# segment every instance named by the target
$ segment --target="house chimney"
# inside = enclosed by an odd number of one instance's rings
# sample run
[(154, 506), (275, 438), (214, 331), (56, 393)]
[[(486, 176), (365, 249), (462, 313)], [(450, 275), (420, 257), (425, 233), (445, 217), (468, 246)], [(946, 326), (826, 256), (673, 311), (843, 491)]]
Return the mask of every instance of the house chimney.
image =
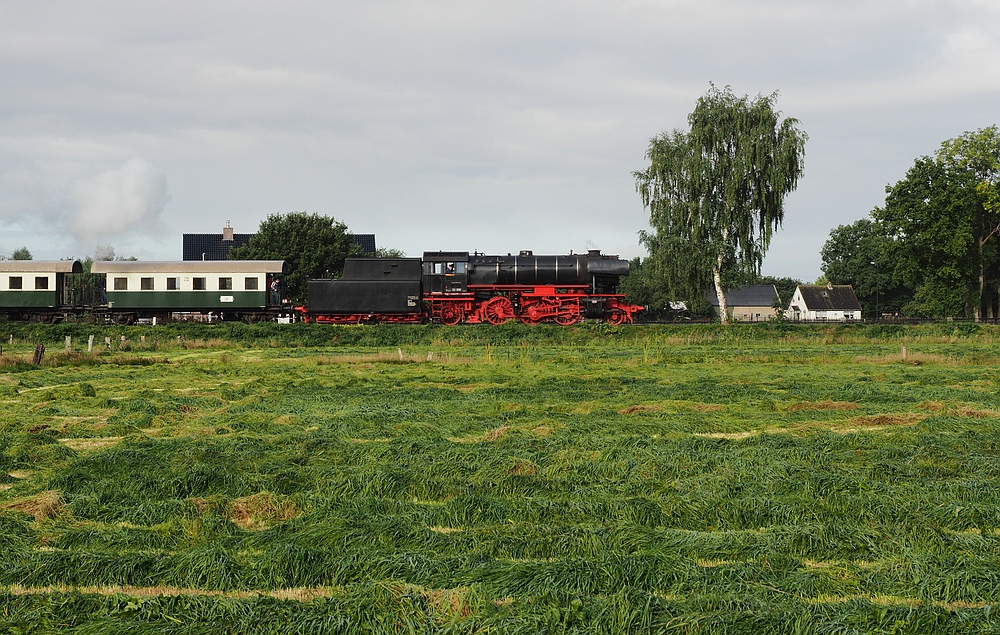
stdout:
[(227, 219), (227, 225), (223, 228), (222, 233), (222, 241), (234, 241), (234, 230), (231, 226), (229, 221)]

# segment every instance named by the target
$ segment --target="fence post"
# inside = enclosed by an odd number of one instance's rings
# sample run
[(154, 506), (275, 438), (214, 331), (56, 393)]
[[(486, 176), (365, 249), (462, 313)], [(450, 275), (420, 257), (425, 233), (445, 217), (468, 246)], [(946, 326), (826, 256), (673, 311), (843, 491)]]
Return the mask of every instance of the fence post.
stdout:
[(93, 350), (94, 335), (90, 335), (88, 341), (88, 353), (91, 353)]
[(45, 349), (42, 344), (37, 344), (34, 352), (33, 359), (33, 365), (40, 365), (42, 361)]
[(70, 353), (72, 349), (71, 341), (72, 337), (68, 335), (66, 336), (65, 337), (65, 349), (66, 353)]

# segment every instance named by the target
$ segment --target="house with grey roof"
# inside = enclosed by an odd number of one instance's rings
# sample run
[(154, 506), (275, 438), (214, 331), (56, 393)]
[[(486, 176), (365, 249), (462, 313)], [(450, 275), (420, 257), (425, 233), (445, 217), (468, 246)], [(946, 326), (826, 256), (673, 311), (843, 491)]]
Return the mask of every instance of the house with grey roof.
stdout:
[[(766, 321), (774, 317), (780, 309), (776, 308), (779, 298), (775, 285), (744, 285), (737, 288), (724, 290), (728, 312), (731, 320), (742, 322), (755, 322)], [(717, 314), (719, 310), (719, 303), (715, 288), (711, 287), (706, 293), (706, 299), (712, 304)]]
[(835, 285), (829, 284), (824, 286), (820, 285), (801, 285), (797, 287), (786, 311), (786, 317), (793, 321), (835, 321), (839, 322), (854, 321), (860, 321), (862, 317), (860, 304), (851, 285)]

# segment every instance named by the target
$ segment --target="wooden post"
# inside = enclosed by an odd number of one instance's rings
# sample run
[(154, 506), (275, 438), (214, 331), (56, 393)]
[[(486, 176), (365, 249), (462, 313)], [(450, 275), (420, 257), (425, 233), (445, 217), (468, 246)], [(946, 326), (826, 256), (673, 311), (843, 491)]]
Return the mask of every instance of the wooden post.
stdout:
[(403, 353), (401, 349), (402, 348), (397, 348), (398, 355), (401, 362), (404, 360)]
[(45, 350), (43, 344), (38, 344), (35, 348), (33, 359), (33, 365), (40, 365), (42, 361)]
[(902, 356), (902, 360), (905, 361), (907, 360), (907, 350), (905, 346), (903, 346), (901, 352)]
[(88, 341), (88, 353), (92, 352), (93, 350), (94, 335), (90, 335)]
[(66, 353), (70, 353), (72, 349), (71, 342), (72, 337), (68, 335), (66, 336), (65, 337), (65, 349)]

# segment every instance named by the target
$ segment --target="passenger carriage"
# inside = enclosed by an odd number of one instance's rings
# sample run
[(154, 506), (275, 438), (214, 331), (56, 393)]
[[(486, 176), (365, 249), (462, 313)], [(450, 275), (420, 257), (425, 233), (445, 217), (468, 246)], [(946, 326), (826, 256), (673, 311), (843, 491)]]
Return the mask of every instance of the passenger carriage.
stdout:
[(250, 323), (265, 319), (274, 319), (281, 313), (284, 305), (282, 298), (274, 298), (270, 288), (272, 282), (284, 273), (284, 261), (256, 261), (181, 261), (177, 262), (99, 261), (92, 263), (92, 273), (106, 275), (106, 297), (102, 299), (103, 313), (117, 324), (131, 324), (141, 319), (169, 320), (173, 313), (199, 314), (210, 319), (232, 320), (239, 319)]
[(39, 261), (31, 260), (0, 260), (0, 311), (5, 311), (11, 320), (28, 320), (33, 318), (44, 323), (55, 323), (77, 312), (82, 312), (82, 307), (76, 307), (69, 301), (66, 280), (67, 274), (79, 274), (84, 271), (80, 260)]

